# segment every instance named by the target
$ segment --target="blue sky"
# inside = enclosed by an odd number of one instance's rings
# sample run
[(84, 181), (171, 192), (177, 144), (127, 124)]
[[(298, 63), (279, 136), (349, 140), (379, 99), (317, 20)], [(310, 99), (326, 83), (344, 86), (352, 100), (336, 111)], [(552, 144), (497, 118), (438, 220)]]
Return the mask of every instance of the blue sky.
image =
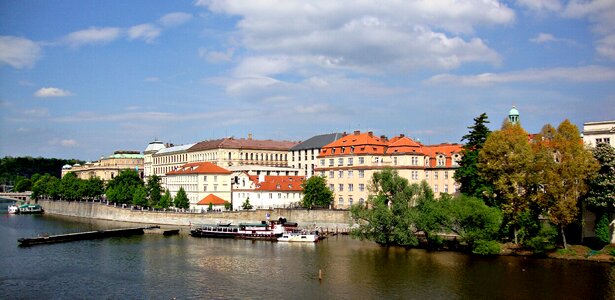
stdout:
[(93, 160), (119, 149), (142, 150), (155, 138), (178, 145), (227, 136), (246, 137), (251, 132), (256, 139), (304, 140), (314, 135), (338, 131), (368, 130), (390, 136), (402, 133), (426, 143), (459, 142), (477, 115), (487, 112), (493, 129), (498, 129), (513, 104), (520, 110), (522, 125), (530, 132), (537, 132), (546, 122), (556, 126), (567, 118), (579, 126), (588, 121), (615, 120), (615, 17), (615, 0), (578, 1), (538, 0), (500, 1), (485, 0), (361, 1), (204, 1), (0, 1), (0, 156), (39, 156)]

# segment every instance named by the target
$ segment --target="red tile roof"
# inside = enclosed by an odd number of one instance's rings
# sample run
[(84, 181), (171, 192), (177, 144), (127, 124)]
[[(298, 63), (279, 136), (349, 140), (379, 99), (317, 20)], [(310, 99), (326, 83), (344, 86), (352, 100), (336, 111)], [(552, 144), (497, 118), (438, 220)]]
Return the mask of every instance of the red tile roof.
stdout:
[(202, 199), (196, 204), (201, 205), (209, 205), (210, 203), (213, 205), (224, 205), (226, 201), (223, 199), (219, 197), (212, 194), (209, 194), (209, 195)]
[(258, 183), (259, 177), (257, 176), (249, 176), (250, 180), (253, 181), (256, 187), (255, 190), (264, 191), (278, 191), (293, 192), (302, 191), (301, 185), (305, 179), (305, 176), (265, 176), (263, 182)]
[(423, 150), (422, 152), (423, 145), (414, 141), (411, 139), (402, 135), (401, 136), (392, 138), (389, 142), (388, 149), (386, 150), (386, 154), (401, 153), (412, 153), (423, 154)]
[(298, 144), (298, 142), (288, 141), (261, 140), (247, 139), (238, 139), (232, 137), (220, 139), (203, 141), (196, 144), (187, 150), (187, 152), (192, 152), (217, 149), (239, 149), (262, 150), (270, 150), (287, 151), (294, 146)]
[(430, 167), (437, 167), (437, 156), (442, 153), (446, 159), (446, 167), (452, 167), (452, 155), (458, 153), (460, 154), (462, 150), (462, 145), (458, 144), (441, 144), (437, 145), (431, 145), (423, 147), (423, 151), (430, 159), (429, 163)]
[(330, 156), (357, 154), (384, 154), (387, 146), (387, 142), (384, 139), (374, 136), (372, 132), (362, 133), (356, 131), (352, 134), (346, 135), (339, 139), (323, 147), (319, 156), (323, 157)]
[(231, 174), (231, 171), (227, 170), (212, 163), (208, 162), (199, 162), (195, 163), (191, 163), (185, 164), (175, 170), (165, 173), (168, 175), (191, 174)]

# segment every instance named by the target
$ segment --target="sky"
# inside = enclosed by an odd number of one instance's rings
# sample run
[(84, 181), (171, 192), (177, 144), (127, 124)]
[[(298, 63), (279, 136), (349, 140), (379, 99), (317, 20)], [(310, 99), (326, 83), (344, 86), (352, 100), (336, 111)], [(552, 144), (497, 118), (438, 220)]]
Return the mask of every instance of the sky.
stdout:
[(459, 143), (476, 116), (487, 112), (492, 130), (499, 128), (513, 105), (520, 111), (521, 125), (529, 132), (538, 132), (547, 122), (555, 126), (567, 118), (581, 129), (584, 122), (615, 120), (615, 0), (574, 1), (546, 0), (496, 1), (492, 0), (316, 1), (269, 0), (229, 1), (110, 0), (106, 1), (70, 0), (55, 1), (0, 0), (0, 156), (33, 156), (95, 160), (116, 150), (143, 150), (155, 139), (178, 145), (225, 137), (285, 140), (300, 141), (319, 134), (359, 130), (391, 137), (402, 133), (426, 144)]

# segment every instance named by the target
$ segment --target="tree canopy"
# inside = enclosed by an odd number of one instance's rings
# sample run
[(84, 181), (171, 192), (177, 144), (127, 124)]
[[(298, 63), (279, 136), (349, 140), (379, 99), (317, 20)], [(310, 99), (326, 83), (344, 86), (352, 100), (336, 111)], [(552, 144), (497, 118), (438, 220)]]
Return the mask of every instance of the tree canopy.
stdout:
[(461, 184), (460, 192), (465, 194), (483, 199), (489, 204), (491, 204), (492, 186), (486, 180), (479, 176), (477, 167), (479, 154), (491, 132), (485, 124), (489, 123), (486, 113), (483, 113), (474, 119), (474, 125), (467, 128), (471, 131), (462, 137), (462, 141), (466, 141), (463, 147), (462, 157), (459, 163), (460, 167), (455, 172), (454, 177), (457, 182)]
[(113, 202), (124, 204), (129, 204), (132, 202), (134, 193), (138, 188), (143, 186), (143, 182), (136, 171), (131, 169), (125, 169), (120, 172), (120, 174), (115, 177), (107, 183), (107, 187), (105, 192), (107, 197), (108, 201)]
[(314, 207), (327, 207), (332, 203), (333, 199), (333, 192), (327, 187), (325, 178), (318, 176), (313, 176), (306, 180), (302, 183), (303, 193), (302, 206), (306, 208), (310, 209)]
[(185, 191), (181, 186), (175, 197), (174, 202), (174, 206), (177, 208), (184, 209), (188, 209), (190, 206), (189, 200)]

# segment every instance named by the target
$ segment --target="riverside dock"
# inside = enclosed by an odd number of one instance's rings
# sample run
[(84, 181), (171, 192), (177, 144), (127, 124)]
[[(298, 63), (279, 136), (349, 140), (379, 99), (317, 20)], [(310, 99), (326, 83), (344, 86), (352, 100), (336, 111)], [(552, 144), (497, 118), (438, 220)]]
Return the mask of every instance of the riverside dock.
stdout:
[(98, 239), (112, 237), (139, 235), (145, 234), (143, 230), (159, 228), (159, 226), (150, 226), (146, 227), (126, 228), (103, 230), (82, 232), (54, 235), (42, 236), (30, 238), (18, 238), (19, 246), (24, 247), (35, 245), (44, 244), (62, 243), (65, 242), (85, 240)]

